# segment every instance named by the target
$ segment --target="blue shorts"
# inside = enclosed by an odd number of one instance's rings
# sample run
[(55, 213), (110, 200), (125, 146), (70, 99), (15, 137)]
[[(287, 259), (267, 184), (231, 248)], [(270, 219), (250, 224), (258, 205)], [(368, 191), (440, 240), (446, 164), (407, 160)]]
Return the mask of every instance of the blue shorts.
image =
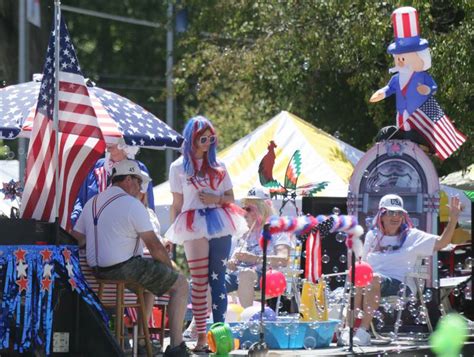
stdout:
[[(239, 272), (237, 271), (233, 271), (235, 272), (227, 273), (225, 277), (226, 289), (227, 293), (235, 291), (239, 290), (238, 289), (238, 276)], [(257, 284), (256, 282), (255, 290), (259, 291), (260, 289), (260, 279), (262, 275), (261, 271), (257, 271)]]
[[(396, 279), (392, 278), (382, 275), (380, 275), (380, 280), (381, 296), (384, 297), (388, 296), (399, 295), (399, 292), (401, 288), (400, 286), (402, 282)], [(406, 287), (406, 295), (410, 295), (411, 291), (409, 287), (407, 285)]]

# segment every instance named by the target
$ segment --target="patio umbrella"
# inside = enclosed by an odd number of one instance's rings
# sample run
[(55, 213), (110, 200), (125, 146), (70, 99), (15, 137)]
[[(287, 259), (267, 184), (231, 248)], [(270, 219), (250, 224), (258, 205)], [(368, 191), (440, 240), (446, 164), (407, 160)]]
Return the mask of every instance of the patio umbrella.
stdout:
[[(182, 136), (150, 112), (126, 98), (117, 94), (95, 86), (93, 82), (87, 81), (88, 90), (106, 142), (111, 143), (117, 142), (118, 138), (123, 137), (128, 145), (134, 145), (147, 148), (162, 149), (168, 148), (179, 149), (183, 141)], [(14, 139), (18, 137), (29, 137), (32, 127), (41, 81), (41, 74), (34, 77), (33, 81), (10, 86), (0, 89), (0, 138), (9, 139)]]

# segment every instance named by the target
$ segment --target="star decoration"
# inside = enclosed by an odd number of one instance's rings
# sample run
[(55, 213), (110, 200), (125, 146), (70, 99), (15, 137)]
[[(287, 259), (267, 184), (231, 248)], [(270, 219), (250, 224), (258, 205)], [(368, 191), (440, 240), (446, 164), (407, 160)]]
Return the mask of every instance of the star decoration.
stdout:
[(218, 274), (213, 271), (211, 275), (213, 281), (214, 280), (218, 280)]
[(28, 290), (27, 289), (28, 281), (29, 280), (22, 276), (19, 280), (16, 280), (16, 284), (19, 286), (19, 290), (20, 292)]
[(43, 273), (43, 277), (50, 277), (52, 276), (52, 272), (53, 266), (52, 264), (45, 264), (44, 267)]
[(227, 258), (222, 260), (223, 266), (227, 266), (228, 260)]
[(21, 249), (17, 249), (14, 253), (15, 256), (17, 261), (24, 261), (27, 252), (24, 250), (20, 248)]
[(68, 272), (68, 276), (72, 277), (74, 276), (73, 269), (73, 265), (68, 262), (67, 264), (66, 262), (66, 268)]
[(47, 249), (40, 251), (40, 255), (42, 256), (43, 263), (51, 260), (52, 252), (51, 250)]
[(213, 310), (217, 310), (218, 306), (215, 304), (213, 304), (212, 307)]
[(72, 290), (76, 290), (77, 289), (77, 285), (76, 281), (72, 278), (68, 279), (68, 281), (72, 289)]
[(224, 293), (221, 293), (219, 297), (223, 300), (224, 300), (226, 296), (225, 295)]
[(71, 255), (71, 251), (67, 248), (63, 250), (62, 253), (66, 262), (69, 262), (70, 260)]
[(41, 284), (41, 289), (43, 290), (47, 290), (49, 291), (51, 286), (51, 282), (52, 282), (50, 278), (48, 277), (44, 277), (46, 278), (42, 279)]
[(17, 277), (24, 276), (22, 277), (26, 277), (27, 275), (26, 270), (28, 267), (29, 266), (22, 261), (20, 261), (16, 268), (17, 270)]

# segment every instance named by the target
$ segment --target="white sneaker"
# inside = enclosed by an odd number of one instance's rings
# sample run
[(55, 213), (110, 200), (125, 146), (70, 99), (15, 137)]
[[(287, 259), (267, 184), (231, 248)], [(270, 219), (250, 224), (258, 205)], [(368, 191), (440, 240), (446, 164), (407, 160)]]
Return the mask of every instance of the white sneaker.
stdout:
[(342, 346), (349, 345), (349, 329), (350, 328), (346, 327), (341, 330), (337, 343), (337, 346)]
[(353, 341), (354, 345), (361, 346), (367, 346), (371, 344), (371, 340), (370, 333), (363, 328), (359, 328), (356, 332), (353, 338)]

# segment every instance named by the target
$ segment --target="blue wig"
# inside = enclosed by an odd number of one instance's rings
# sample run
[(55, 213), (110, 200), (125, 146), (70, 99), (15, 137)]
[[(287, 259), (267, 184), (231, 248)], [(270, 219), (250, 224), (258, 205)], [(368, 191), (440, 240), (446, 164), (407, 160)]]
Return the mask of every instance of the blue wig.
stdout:
[[(183, 131), (184, 142), (183, 149), (183, 155), (184, 169), (188, 177), (195, 177), (197, 170), (197, 160), (193, 153), (196, 151), (196, 141), (206, 130), (210, 131), (212, 135), (215, 135), (215, 130), (210, 120), (203, 116), (199, 115), (189, 119)], [(225, 174), (221, 165), (217, 162), (216, 153), (217, 139), (216, 142), (210, 145), (208, 152), (204, 153), (201, 170), (204, 174), (209, 176), (211, 187), (214, 188), (215, 180), (216, 178), (219, 183), (222, 180)]]

